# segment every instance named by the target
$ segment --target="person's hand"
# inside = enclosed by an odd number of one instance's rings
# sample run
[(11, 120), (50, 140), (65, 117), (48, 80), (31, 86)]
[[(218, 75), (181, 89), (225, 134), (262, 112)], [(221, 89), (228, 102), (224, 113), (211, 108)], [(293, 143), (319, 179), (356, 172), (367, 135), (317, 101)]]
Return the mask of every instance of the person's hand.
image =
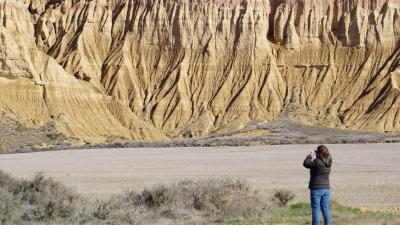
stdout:
[(309, 157), (310, 155), (313, 160), (316, 159), (316, 154), (315, 150), (313, 150), (309, 153)]

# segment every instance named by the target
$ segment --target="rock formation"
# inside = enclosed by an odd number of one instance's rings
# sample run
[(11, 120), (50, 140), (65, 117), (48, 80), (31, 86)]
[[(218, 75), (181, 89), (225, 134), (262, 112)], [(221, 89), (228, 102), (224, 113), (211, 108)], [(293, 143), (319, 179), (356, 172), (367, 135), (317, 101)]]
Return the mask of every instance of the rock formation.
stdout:
[(54, 119), (60, 131), (67, 135), (100, 142), (112, 137), (123, 137), (138, 140), (149, 140), (202, 135), (242, 127), (251, 122), (270, 122), (290, 107), (295, 118), (342, 129), (381, 131), (400, 131), (400, 35), (400, 0), (143, 0), (0, 0), (0, 109), (31, 126), (40, 126)]

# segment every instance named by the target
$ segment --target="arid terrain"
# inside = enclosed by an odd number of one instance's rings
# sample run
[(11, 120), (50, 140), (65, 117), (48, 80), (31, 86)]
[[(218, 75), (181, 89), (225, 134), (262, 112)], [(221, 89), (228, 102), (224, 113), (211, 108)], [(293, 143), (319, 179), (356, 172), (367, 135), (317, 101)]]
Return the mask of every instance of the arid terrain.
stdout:
[(294, 121), (312, 125), (355, 131), (400, 132), (400, 68), (400, 4), (398, 0), (202, 0), (73, 0), (0, 0), (0, 110), (29, 128), (40, 128), (51, 122), (63, 136), (78, 138), (81, 143), (108, 143), (113, 140), (158, 141), (180, 138), (200, 137), (240, 129), (255, 123), (270, 123), (289, 111)]
[(315, 125), (309, 125), (292, 120), (289, 115), (285, 115), (277, 119), (270, 123), (251, 123), (243, 128), (222, 132), (215, 133), (202, 137), (192, 137), (171, 139), (162, 141), (133, 141), (126, 139), (111, 139), (104, 143), (97, 143), (83, 142), (76, 138), (68, 138), (57, 130), (54, 122), (50, 122), (39, 128), (30, 128), (3, 113), (0, 112), (0, 154), (7, 153), (22, 153), (55, 150), (78, 149), (119, 148), (156, 147), (160, 148), (167, 147), (207, 147), (230, 146), (245, 146), (268, 145), (295, 144), (317, 144), (321, 143), (334, 144), (345, 144), (386, 143), (396, 143), (400, 142), (400, 132), (373, 132), (342, 130)]
[[(221, 177), (238, 178), (245, 179), (256, 187), (271, 193), (274, 189), (283, 188), (293, 191), (296, 195), (296, 201), (308, 201), (307, 183), (308, 179), (308, 172), (302, 165), (303, 158), (316, 145), (283, 145), (278, 146), (230, 147), (190, 148), (149, 148), (127, 149), (78, 150), (0, 155), (0, 169), (18, 177), (31, 177), (37, 172), (42, 171), (47, 176), (53, 177), (69, 187), (73, 187), (78, 192), (90, 197), (105, 198), (128, 189), (138, 189), (161, 183), (169, 183), (186, 179), (194, 180)], [(329, 145), (334, 155), (334, 166), (332, 171), (331, 180), (333, 191), (333, 199), (343, 204), (358, 207), (396, 209), (400, 208), (400, 144), (350, 144), (348, 145)]]
[(302, 165), (305, 155), (323, 142), (332, 150), (334, 162), (331, 180), (335, 225), (400, 225), (400, 0), (0, 0), (0, 225), (200, 225), (309, 224), (308, 172)]

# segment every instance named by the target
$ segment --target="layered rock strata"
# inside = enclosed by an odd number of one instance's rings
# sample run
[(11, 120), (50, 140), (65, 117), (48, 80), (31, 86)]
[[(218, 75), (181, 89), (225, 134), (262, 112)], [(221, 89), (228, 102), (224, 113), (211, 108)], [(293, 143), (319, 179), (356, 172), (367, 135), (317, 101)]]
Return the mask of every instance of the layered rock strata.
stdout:
[(50, 1), (28, 0), (15, 1), (0, 0), (0, 108), (28, 125), (39, 126), (51, 120), (55, 121), (60, 131), (67, 135), (89, 140), (103, 141), (111, 137), (121, 137), (139, 140), (164, 139), (170, 137), (200, 136), (215, 132), (243, 127), (250, 122), (270, 122), (288, 108), (294, 108), (296, 118), (343, 129), (382, 131), (400, 131), (400, 68), (400, 47), (399, 43), (400, 25), (400, 1), (396, 0), (151, 0), (54, 0)]

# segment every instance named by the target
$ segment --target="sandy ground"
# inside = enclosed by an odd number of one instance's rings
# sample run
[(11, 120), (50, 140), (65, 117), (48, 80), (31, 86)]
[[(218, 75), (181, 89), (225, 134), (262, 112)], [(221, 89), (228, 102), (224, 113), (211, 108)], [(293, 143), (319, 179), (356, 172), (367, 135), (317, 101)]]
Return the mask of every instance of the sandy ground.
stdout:
[[(223, 177), (244, 178), (257, 187), (268, 191), (278, 188), (284, 188), (294, 191), (297, 195), (297, 200), (308, 200), (308, 194), (307, 184), (309, 176), (308, 171), (301, 166), (305, 155), (316, 145), (283, 145), (279, 146), (229, 147), (195, 148), (155, 148), (121, 149), (77, 150), (0, 155), (0, 169), (18, 177), (30, 177), (40, 171), (73, 188), (86, 196), (100, 198), (120, 193), (125, 190), (140, 188), (157, 183), (168, 183), (183, 179), (201, 179), (213, 177)], [(396, 208), (400, 207), (400, 144), (350, 144), (348, 145), (327, 145), (333, 153), (334, 163), (331, 176), (332, 192), (332, 198), (343, 204), (360, 207), (385, 207)]]

